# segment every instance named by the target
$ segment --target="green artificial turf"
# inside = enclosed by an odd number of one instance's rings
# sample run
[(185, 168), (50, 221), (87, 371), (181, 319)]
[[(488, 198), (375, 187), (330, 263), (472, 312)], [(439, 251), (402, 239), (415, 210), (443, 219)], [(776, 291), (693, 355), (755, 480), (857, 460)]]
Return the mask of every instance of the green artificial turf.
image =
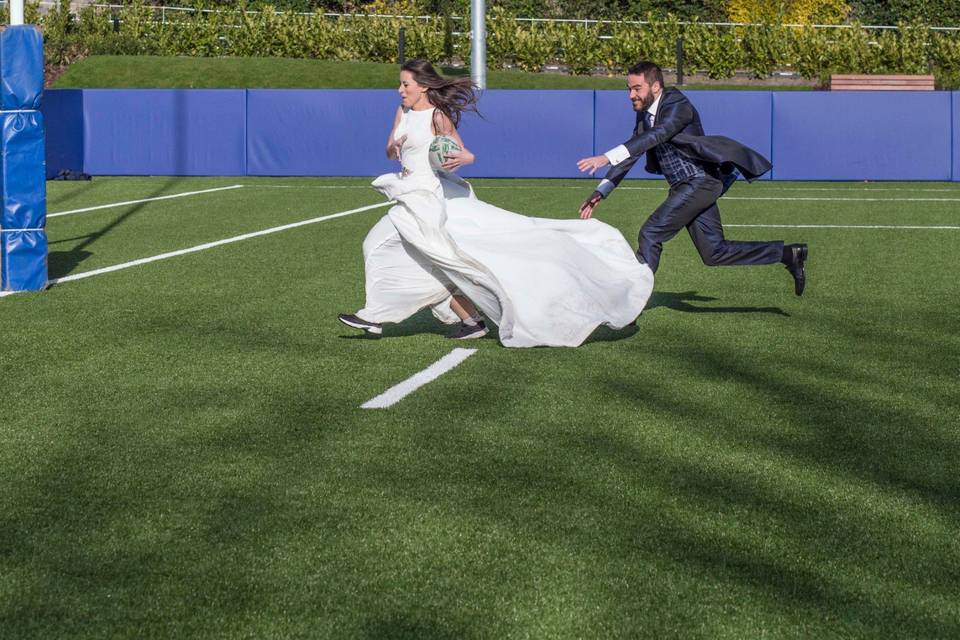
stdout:
[[(143, 56), (109, 56), (99, 55), (86, 58), (70, 66), (55, 83), (54, 88), (287, 88), (396, 88), (399, 68), (396, 64), (366, 62), (351, 62), (274, 58), (206, 58)], [(491, 70), (487, 73), (487, 87), (493, 89), (624, 89), (624, 77), (575, 76), (558, 73), (531, 73)], [(688, 83), (685, 89), (735, 89), (752, 90), (791, 89), (810, 90), (809, 86), (725, 85), (702, 86)], [(444, 73), (455, 75), (469, 75), (468, 68), (441, 68)]]
[[(0, 636), (12, 638), (194, 637), (199, 638), (611, 638), (943, 638), (960, 636), (960, 495), (956, 462), (960, 455), (960, 339), (956, 314), (956, 230), (740, 228), (736, 224), (956, 226), (960, 187), (947, 184), (757, 184), (736, 186), (720, 204), (729, 237), (809, 242), (808, 291), (798, 299), (783, 267), (704, 268), (685, 235), (667, 243), (651, 302), (632, 330), (601, 329), (580, 349), (505, 349), (492, 338), (452, 345), (428, 312), (387, 328), (383, 338), (369, 339), (335, 321), (363, 305), (362, 239), (383, 208), (55, 286), (47, 292), (0, 297), (0, 407)], [(48, 183), (50, 213), (233, 184), (241, 189), (73, 214), (48, 220), (51, 277), (65, 276), (379, 202), (367, 179), (175, 178), (96, 178), (90, 183)], [(475, 180), (479, 198), (528, 215), (572, 217), (593, 180)], [(666, 191), (659, 182), (628, 181), (596, 211), (630, 240)], [(387, 410), (361, 410), (362, 403), (463, 345), (479, 349), (464, 363)]]

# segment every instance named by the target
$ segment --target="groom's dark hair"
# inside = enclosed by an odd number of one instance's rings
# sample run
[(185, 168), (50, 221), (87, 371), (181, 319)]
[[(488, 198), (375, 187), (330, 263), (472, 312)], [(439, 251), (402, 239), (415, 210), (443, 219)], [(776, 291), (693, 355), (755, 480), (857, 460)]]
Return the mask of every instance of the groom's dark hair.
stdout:
[(639, 62), (631, 67), (628, 71), (628, 75), (639, 75), (643, 76), (647, 83), (652, 85), (654, 81), (660, 82), (661, 88), (665, 87), (662, 69), (653, 62), (643, 60)]

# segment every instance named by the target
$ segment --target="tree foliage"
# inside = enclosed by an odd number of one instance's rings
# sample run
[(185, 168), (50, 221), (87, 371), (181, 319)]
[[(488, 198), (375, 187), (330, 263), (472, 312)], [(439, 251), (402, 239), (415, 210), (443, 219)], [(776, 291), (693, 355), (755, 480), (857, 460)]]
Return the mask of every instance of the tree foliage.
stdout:
[(728, 0), (726, 7), (727, 15), (731, 22), (746, 23), (794, 24), (842, 24), (852, 10), (844, 0)]

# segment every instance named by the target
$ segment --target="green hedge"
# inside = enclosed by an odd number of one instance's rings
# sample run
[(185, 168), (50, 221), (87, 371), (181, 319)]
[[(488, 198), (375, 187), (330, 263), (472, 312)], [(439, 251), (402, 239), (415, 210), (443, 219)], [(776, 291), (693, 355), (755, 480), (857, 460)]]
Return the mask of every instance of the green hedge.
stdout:
[[(810, 79), (823, 79), (833, 73), (936, 73), (945, 88), (956, 88), (960, 70), (960, 32), (933, 31), (920, 24), (904, 24), (897, 30), (869, 30), (857, 25), (839, 29), (790, 28), (772, 24), (753, 27), (721, 27), (696, 23), (682, 24), (674, 17), (644, 23), (603, 23), (520, 22), (500, 7), (488, 12), (488, 65), (492, 68), (516, 67), (528, 71), (538, 71), (548, 64), (562, 64), (578, 75), (602, 71), (617, 75), (639, 59), (651, 59), (665, 67), (675, 66), (677, 38), (683, 37), (686, 71), (701, 71), (716, 79), (731, 77), (737, 70), (747, 70), (760, 79), (775, 70), (791, 69)], [(277, 12), (269, 8), (257, 13), (230, 11), (219, 13), (185, 12), (167, 13), (167, 23), (160, 23), (156, 8), (137, 2), (114, 12), (88, 6), (73, 15), (66, 0), (40, 17), (34, 4), (27, 7), (28, 21), (39, 22), (45, 34), (47, 62), (58, 65), (87, 54), (298, 57), (396, 62), (399, 27), (406, 27), (406, 56), (442, 61), (455, 57), (469, 61), (470, 40), (466, 33), (456, 33), (455, 26), (466, 30), (467, 26), (438, 16), (429, 20), (357, 16), (325, 17), (319, 12), (307, 15)]]

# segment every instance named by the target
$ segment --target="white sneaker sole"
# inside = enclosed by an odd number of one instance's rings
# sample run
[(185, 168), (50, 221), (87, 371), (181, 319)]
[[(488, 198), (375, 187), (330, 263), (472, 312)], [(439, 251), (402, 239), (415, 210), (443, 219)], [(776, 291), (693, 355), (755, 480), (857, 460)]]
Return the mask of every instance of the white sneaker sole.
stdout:
[(488, 334), (489, 329), (484, 329), (478, 332), (463, 336), (456, 337), (452, 337), (451, 339), (458, 340), (467, 340), (480, 338)]
[(361, 324), (348, 321), (342, 318), (338, 318), (339, 321), (348, 326), (365, 331), (365, 332), (377, 335), (382, 335), (382, 327), (372, 326), (365, 324)]

